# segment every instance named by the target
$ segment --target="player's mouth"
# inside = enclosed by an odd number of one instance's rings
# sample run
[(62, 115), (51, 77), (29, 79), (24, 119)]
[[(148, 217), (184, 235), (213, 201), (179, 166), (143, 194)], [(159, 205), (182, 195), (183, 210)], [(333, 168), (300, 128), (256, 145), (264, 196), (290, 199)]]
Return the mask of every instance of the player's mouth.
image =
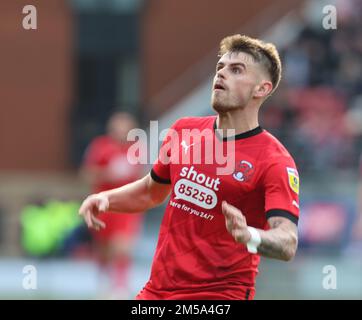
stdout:
[(224, 90), (222, 91), (226, 90), (226, 88), (223, 84), (219, 83), (215, 83), (214, 88), (213, 87), (214, 91), (217, 90)]

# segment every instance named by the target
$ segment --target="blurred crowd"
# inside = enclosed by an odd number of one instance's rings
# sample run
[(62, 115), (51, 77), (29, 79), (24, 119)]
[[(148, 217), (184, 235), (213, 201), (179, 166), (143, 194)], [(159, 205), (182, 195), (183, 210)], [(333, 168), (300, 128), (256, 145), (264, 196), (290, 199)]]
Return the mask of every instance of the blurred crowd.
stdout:
[(296, 160), (299, 170), (305, 174), (313, 174), (324, 173), (335, 170), (356, 170), (362, 146), (362, 22), (360, 18), (362, 14), (362, 1), (344, 1), (338, 9), (337, 29), (324, 30), (321, 23), (315, 25), (305, 22), (302, 30), (298, 37), (281, 52), (284, 68), (284, 76), (281, 86), (274, 96), (268, 101), (262, 115), (262, 125), (267, 128), (283, 142)]

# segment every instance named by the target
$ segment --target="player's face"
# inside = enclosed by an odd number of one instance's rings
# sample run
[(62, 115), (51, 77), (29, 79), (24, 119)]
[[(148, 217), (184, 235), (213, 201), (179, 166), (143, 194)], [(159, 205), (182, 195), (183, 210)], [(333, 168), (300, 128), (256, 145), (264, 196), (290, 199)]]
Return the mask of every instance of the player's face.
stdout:
[(260, 68), (258, 64), (254, 62), (252, 56), (243, 52), (227, 52), (219, 60), (216, 66), (216, 72), (213, 83), (213, 87), (211, 101), (213, 109), (218, 112), (225, 112), (245, 107), (253, 97), (256, 88), (260, 82)]

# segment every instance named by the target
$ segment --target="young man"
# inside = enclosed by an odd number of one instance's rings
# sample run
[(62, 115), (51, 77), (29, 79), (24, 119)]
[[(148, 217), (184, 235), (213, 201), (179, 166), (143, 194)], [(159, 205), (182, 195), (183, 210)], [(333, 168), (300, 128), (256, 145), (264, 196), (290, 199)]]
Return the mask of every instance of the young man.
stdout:
[[(80, 211), (89, 227), (100, 228), (105, 226), (96, 216), (105, 209), (122, 212), (140, 212), (159, 205), (171, 194), (162, 223), (150, 278), (142, 291), (138, 294), (137, 299), (253, 299), (255, 292), (255, 282), (260, 255), (287, 261), (294, 257), (297, 247), (297, 235), (299, 178), (294, 161), (285, 148), (270, 134), (258, 125), (258, 112), (262, 103), (277, 88), (281, 75), (281, 65), (278, 53), (273, 45), (246, 36), (234, 35), (222, 40), (220, 46), (220, 58), (217, 64), (212, 93), (212, 106), (218, 116), (179, 119), (172, 127), (161, 148), (159, 157), (150, 173), (142, 179), (121, 188), (89, 196), (81, 206)], [(227, 159), (234, 162), (235, 169), (227, 174), (218, 174), (217, 153), (210, 158), (211, 153), (204, 150), (211, 142), (216, 146), (232, 147)], [(196, 149), (205, 151), (197, 161), (181, 162), (176, 159)], [(186, 129), (206, 132), (201, 139), (186, 142), (182, 135)], [(234, 129), (234, 135), (223, 137), (227, 129)], [(182, 138), (173, 139), (174, 134)]]

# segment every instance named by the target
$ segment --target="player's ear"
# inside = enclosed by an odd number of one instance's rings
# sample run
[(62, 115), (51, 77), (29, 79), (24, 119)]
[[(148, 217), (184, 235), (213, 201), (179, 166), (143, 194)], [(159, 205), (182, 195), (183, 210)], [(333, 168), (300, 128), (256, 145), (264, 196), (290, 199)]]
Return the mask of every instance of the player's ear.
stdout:
[(266, 98), (271, 92), (273, 88), (271, 81), (263, 80), (260, 84), (255, 87), (254, 96), (256, 98)]

